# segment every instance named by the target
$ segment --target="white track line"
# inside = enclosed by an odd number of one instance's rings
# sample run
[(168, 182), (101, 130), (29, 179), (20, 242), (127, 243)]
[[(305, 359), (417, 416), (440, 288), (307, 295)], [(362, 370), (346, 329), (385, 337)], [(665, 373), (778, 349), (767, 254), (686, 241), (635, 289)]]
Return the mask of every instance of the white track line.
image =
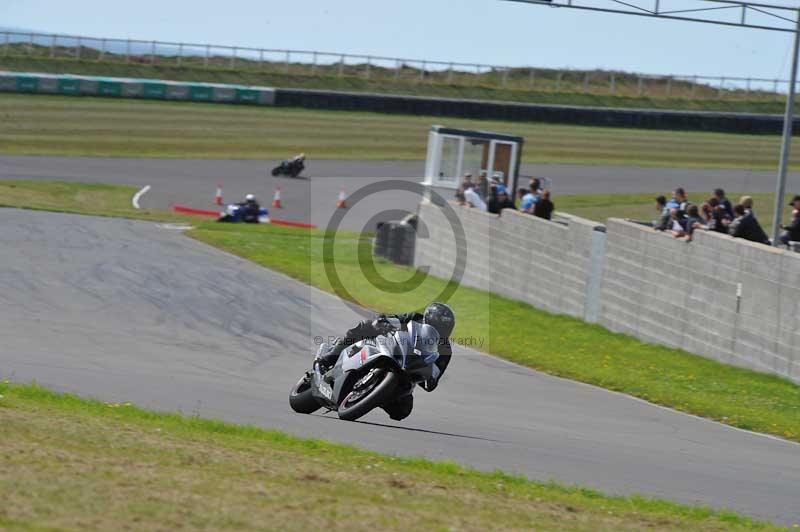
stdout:
[(132, 200), (132, 204), (135, 209), (140, 209), (139, 201), (141, 197), (142, 196), (150, 190), (151, 186), (147, 185), (140, 190), (133, 196)]

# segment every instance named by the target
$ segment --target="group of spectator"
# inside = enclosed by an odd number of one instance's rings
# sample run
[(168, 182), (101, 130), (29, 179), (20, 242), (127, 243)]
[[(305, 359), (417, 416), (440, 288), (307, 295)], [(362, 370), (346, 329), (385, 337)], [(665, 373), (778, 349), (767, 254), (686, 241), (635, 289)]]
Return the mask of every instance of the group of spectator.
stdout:
[[(722, 233), (755, 242), (770, 245), (771, 241), (759, 223), (753, 208), (753, 197), (743, 195), (735, 206), (727, 197), (724, 190), (720, 188), (715, 189), (712, 196), (699, 206), (690, 202), (688, 195), (684, 188), (678, 186), (669, 200), (662, 196), (656, 197), (656, 206), (660, 217), (652, 223), (655, 230), (668, 231), (677, 238), (685, 238), (691, 242), (695, 230), (699, 229)], [(800, 242), (800, 195), (796, 195), (790, 204), (793, 208), (790, 224), (781, 228), (785, 231), (779, 237), (782, 244), (788, 246), (790, 242)]]
[[(518, 209), (508, 192), (506, 185), (501, 182), (497, 175), (488, 180), (487, 173), (482, 171), (476, 183), (472, 181), (472, 174), (465, 174), (461, 185), (457, 190), (455, 195), (457, 202), (461, 205), (478, 209), (495, 214), (500, 214), (503, 209)], [(554, 209), (550, 190), (542, 188), (542, 181), (537, 178), (531, 178), (528, 188), (519, 188), (518, 193), (520, 200), (519, 211), (545, 219), (550, 220)]]

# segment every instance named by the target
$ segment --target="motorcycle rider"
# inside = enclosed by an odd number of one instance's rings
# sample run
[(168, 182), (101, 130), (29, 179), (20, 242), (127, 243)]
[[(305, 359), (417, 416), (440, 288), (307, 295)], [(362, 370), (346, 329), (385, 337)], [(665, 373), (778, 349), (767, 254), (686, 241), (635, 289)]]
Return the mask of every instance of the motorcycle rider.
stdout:
[(242, 211), (242, 220), (247, 223), (259, 223), (260, 206), (253, 194), (247, 194), (244, 202), (238, 204)]
[[(317, 358), (324, 372), (335, 364), (344, 348), (351, 346), (355, 343), (367, 339), (372, 339), (392, 332), (396, 330), (392, 320), (399, 321), (400, 327), (404, 327), (411, 321), (430, 325), (438, 332), (440, 339), (438, 347), (439, 356), (435, 363), (438, 374), (421, 385), (427, 392), (433, 392), (450, 362), (452, 351), (449, 339), (455, 324), (455, 317), (451, 308), (444, 303), (434, 302), (427, 306), (423, 314), (415, 312), (393, 315), (378, 315), (374, 319), (362, 321), (345, 333), (344, 337), (337, 338), (335, 342), (324, 352), (320, 354)], [(410, 415), (413, 408), (413, 395), (408, 394), (382, 407), (393, 420), (401, 420)]]

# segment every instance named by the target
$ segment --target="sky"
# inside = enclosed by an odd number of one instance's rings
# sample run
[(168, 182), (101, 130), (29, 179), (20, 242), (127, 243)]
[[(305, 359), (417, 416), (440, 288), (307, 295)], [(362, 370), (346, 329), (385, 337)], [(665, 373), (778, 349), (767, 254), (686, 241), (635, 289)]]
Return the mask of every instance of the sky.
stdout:
[[(201, 0), (137, 0), (133, 2), (115, 2), (107, 0), (0, 0), (0, 23), (1, 27), (102, 37), (135, 38), (147, 40), (182, 41), (265, 48), (314, 50), (514, 66), (565, 67), (580, 69), (602, 68), (660, 74), (787, 78), (790, 64), (791, 34), (534, 6), (495, 0), (405, 0), (392, 2), (369, 0), (228, 0), (224, 2)], [(797, 6), (800, 0), (772, 0), (774, 4)], [(677, 8), (691, 0), (661, 0), (662, 5), (673, 3)], [(591, 0), (597, 5), (611, 0)]]

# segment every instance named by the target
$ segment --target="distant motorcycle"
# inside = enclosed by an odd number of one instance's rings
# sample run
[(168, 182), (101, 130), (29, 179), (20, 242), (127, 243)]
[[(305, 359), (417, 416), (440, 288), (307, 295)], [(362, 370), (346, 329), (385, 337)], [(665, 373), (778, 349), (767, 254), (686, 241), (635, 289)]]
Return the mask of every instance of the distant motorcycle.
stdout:
[(257, 213), (253, 212), (248, 209), (246, 204), (228, 204), (224, 212), (221, 212), (217, 221), (222, 222), (235, 223), (239, 222), (250, 223), (271, 223), (267, 209), (263, 207), (259, 207)]
[(295, 178), (301, 174), (305, 168), (304, 162), (306, 157), (303, 153), (288, 160), (282, 161), (279, 165), (272, 169), (272, 176), (276, 177), (280, 175), (286, 175)]
[(325, 371), (320, 367), (319, 354), (329, 347), (324, 343), (320, 346), (311, 371), (306, 372), (290, 392), (289, 402), (292, 409), (299, 413), (310, 414), (322, 408), (337, 412), (339, 419), (351, 421), (358, 419), (374, 409), (413, 393), (415, 387), (438, 374), (438, 368), (434, 365), (438, 357), (439, 335), (432, 326), (410, 321), (404, 329), (399, 327), (392, 332), (373, 339), (363, 340), (343, 349), (336, 364), (329, 370)]

